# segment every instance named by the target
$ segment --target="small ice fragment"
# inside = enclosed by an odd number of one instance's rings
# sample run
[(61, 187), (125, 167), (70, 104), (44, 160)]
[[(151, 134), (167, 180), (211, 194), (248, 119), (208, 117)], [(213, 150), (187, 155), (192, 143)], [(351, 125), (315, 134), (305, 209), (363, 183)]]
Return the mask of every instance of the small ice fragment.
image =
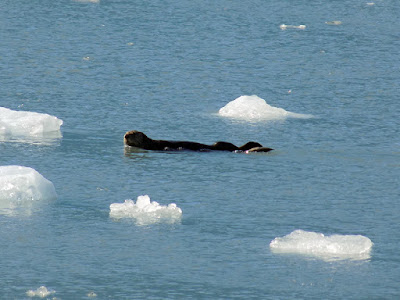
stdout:
[(340, 25), (343, 23), (340, 21), (328, 21), (326, 22), (325, 23), (325, 24), (330, 25)]
[(97, 297), (97, 294), (96, 293), (92, 291), (93, 292), (89, 292), (87, 295), (87, 297)]
[(311, 255), (326, 260), (338, 260), (342, 259), (363, 260), (370, 258), (370, 252), (373, 245), (372, 241), (368, 238), (360, 235), (336, 235), (326, 236), (321, 233), (311, 232), (300, 230), (296, 230), (291, 233), (283, 237), (278, 237), (271, 241), (270, 244), (271, 251), (278, 253), (293, 253)]
[(110, 217), (118, 219), (123, 218), (130, 218), (134, 219), (138, 225), (146, 225), (155, 223), (160, 222), (170, 223), (174, 223), (180, 220), (182, 215), (182, 210), (173, 203), (169, 204), (168, 206), (164, 206), (155, 201), (151, 201), (149, 195), (142, 195), (137, 198), (136, 203), (132, 200), (128, 199), (123, 203), (112, 203), (110, 206)]
[(290, 25), (282, 24), (279, 26), (281, 30), (292, 29), (302, 29), (302, 30), (306, 28), (306, 25)]
[(55, 291), (49, 290), (44, 286), (40, 286), (37, 290), (29, 290), (26, 292), (27, 296), (32, 297), (38, 297), (43, 298), (55, 293)]

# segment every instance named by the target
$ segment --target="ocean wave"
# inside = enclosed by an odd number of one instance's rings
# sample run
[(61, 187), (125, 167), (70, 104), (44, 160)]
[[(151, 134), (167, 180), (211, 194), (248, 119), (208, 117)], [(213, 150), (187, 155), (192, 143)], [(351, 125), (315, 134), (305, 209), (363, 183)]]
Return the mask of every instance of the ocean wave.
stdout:
[(89, 3), (100, 3), (100, 0), (73, 0), (74, 2)]

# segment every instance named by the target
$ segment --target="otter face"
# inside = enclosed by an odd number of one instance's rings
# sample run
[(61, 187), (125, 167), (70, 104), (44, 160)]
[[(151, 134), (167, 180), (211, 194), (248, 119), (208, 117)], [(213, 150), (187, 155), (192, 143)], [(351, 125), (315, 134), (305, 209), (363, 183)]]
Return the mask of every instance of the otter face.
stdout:
[(127, 132), (124, 136), (124, 143), (127, 145), (135, 147), (143, 148), (146, 140), (148, 139), (146, 135), (143, 133), (135, 130)]

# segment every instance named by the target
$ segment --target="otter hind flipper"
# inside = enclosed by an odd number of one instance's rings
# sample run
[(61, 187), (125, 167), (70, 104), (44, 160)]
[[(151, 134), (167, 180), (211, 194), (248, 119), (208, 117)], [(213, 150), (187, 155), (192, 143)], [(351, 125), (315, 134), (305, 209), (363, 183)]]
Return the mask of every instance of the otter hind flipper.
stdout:
[(246, 153), (259, 152), (268, 152), (274, 150), (274, 149), (267, 147), (254, 147), (250, 149), (245, 151)]
[(251, 141), (239, 147), (239, 150), (245, 151), (249, 150), (253, 148), (260, 147), (264, 147), (261, 144), (256, 142)]

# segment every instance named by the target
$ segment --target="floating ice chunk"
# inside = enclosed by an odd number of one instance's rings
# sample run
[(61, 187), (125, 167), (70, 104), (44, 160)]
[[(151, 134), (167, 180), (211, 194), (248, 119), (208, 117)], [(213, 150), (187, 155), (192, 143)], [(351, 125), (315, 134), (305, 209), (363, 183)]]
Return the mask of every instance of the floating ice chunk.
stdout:
[(91, 297), (97, 297), (97, 294), (96, 293), (92, 291), (93, 292), (89, 292), (87, 295), (87, 297), (93, 298)]
[(50, 200), (55, 199), (57, 195), (53, 184), (32, 168), (20, 166), (0, 166), (0, 213), (9, 214), (13, 214), (13, 211), (19, 208), (30, 209), (33, 201)]
[(282, 24), (279, 26), (281, 30), (292, 29), (300, 29), (304, 30), (306, 27), (306, 25), (290, 25)]
[(219, 114), (222, 116), (245, 120), (253, 121), (272, 120), (280, 120), (285, 119), (289, 117), (296, 118), (310, 118), (314, 116), (289, 112), (281, 108), (271, 106), (267, 104), (265, 100), (255, 95), (251, 96), (242, 96), (230, 102), (219, 110)]
[(343, 23), (340, 21), (335, 20), (337, 21), (329, 21), (325, 22), (325, 24), (330, 25), (340, 25)]
[(119, 219), (120, 218), (131, 218), (135, 219), (137, 224), (141, 225), (145, 225), (160, 222), (172, 223), (176, 222), (180, 220), (182, 215), (182, 210), (173, 203), (172, 203), (167, 206), (163, 206), (155, 201), (151, 202), (149, 195), (138, 196), (136, 203), (132, 200), (127, 200), (123, 203), (114, 203), (110, 205), (110, 217)]
[(57, 197), (54, 186), (51, 182), (42, 176), (42, 175), (32, 168), (20, 166), (0, 166), (0, 201), (5, 199), (13, 201), (26, 201), (48, 199), (53, 199)]
[(43, 298), (55, 293), (56, 292), (52, 290), (48, 290), (45, 286), (41, 286), (36, 290), (28, 290), (26, 293), (27, 296), (32, 297), (38, 297)]
[(17, 137), (24, 137), (28, 136), (33, 137), (44, 137), (49, 134), (52, 137), (61, 137), (60, 127), (63, 123), (63, 121), (54, 116), (40, 113), (24, 111), (16, 111), (2, 107), (0, 107), (0, 140)]
[(360, 235), (336, 235), (326, 236), (321, 233), (311, 232), (300, 230), (296, 230), (291, 233), (283, 237), (278, 237), (271, 241), (270, 246), (271, 250), (276, 253), (295, 253), (315, 256), (327, 260), (338, 260), (343, 259), (362, 260), (370, 258), (370, 252), (373, 245), (372, 241), (368, 238)]

